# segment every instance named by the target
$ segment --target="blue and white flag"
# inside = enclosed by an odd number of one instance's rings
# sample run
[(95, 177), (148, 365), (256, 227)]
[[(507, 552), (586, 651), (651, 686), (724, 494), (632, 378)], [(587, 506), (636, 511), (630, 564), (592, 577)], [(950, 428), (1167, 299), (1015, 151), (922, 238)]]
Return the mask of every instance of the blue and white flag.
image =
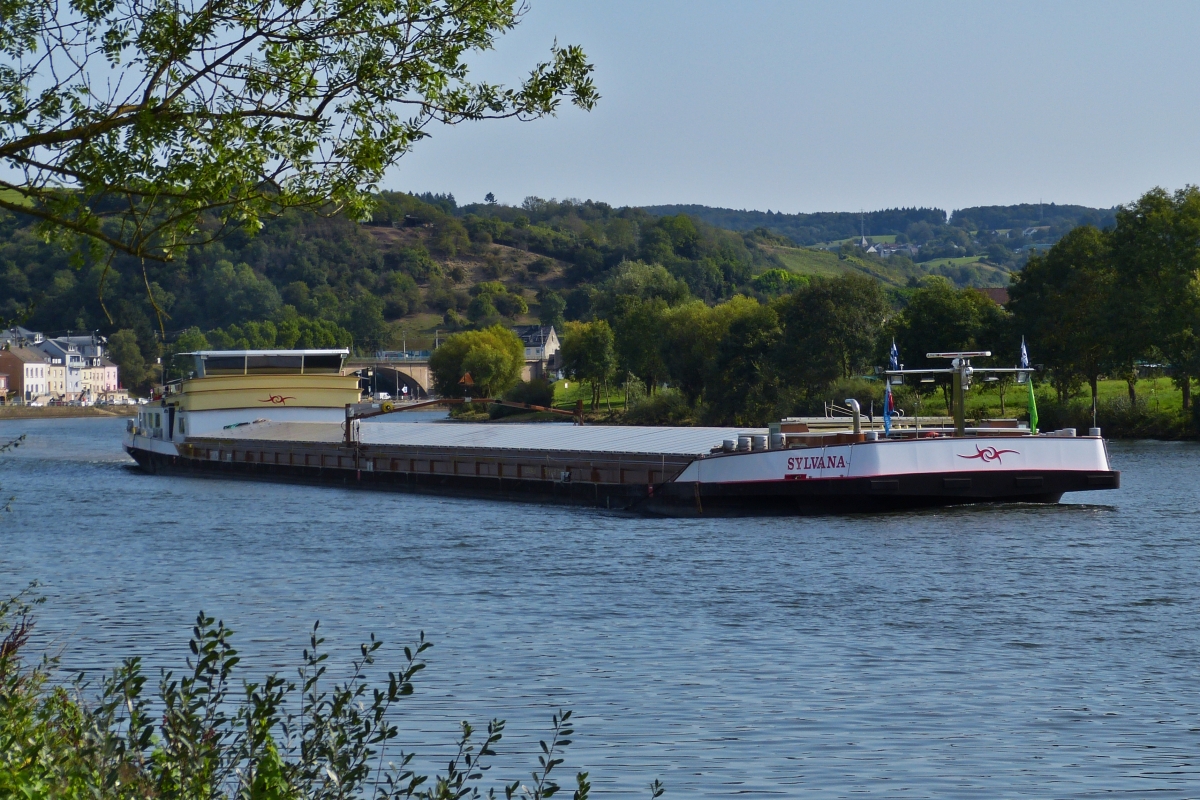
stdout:
[[(890, 436), (891, 426), (891, 417), (894, 410), (894, 401), (891, 388), (891, 375), (885, 375), (884, 425), (885, 436)], [(897, 347), (894, 340), (889, 355), (889, 370), (899, 370), (899, 356)]]
[[(1029, 359), (1024, 338), (1022, 337), (1019, 368), (1024, 369), (1029, 369)], [(894, 351), (894, 344), (893, 349)]]

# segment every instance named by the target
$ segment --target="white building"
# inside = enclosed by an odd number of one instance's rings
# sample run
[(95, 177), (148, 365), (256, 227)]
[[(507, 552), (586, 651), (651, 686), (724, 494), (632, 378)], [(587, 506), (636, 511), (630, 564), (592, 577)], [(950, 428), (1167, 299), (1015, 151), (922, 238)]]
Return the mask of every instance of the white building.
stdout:
[(526, 381), (536, 378), (549, 377), (560, 368), (558, 353), (561, 347), (554, 326), (528, 325), (513, 327), (513, 332), (522, 340), (526, 364), (521, 378)]

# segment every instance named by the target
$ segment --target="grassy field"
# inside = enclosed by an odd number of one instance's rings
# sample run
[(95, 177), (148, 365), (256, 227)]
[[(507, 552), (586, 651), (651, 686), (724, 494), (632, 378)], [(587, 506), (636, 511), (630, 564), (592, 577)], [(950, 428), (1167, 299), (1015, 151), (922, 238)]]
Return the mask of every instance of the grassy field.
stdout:
[[(1099, 388), (1100, 404), (1098, 422), (1106, 434), (1120, 438), (1186, 438), (1193, 435), (1190, 422), (1181, 415), (1182, 397), (1180, 390), (1167, 378), (1140, 380), (1137, 385), (1139, 413), (1129, 416), (1127, 388), (1123, 381), (1101, 381)], [(969, 421), (1002, 418), (1028, 420), (1028, 396), (1026, 386), (1008, 385), (1002, 412), (997, 384), (975, 384), (967, 395), (966, 409)], [(603, 393), (594, 414), (590, 406), (591, 384), (559, 380), (555, 385), (554, 407), (573, 411), (577, 401), (582, 399), (587, 419), (598, 422), (621, 422), (626, 406), (622, 385), (610, 385), (612, 417)], [(1048, 386), (1039, 386), (1037, 394), (1042, 430), (1063, 427), (1090, 427), (1090, 394), (1086, 388), (1070, 400), (1069, 407), (1058, 407), (1054, 390)], [(897, 390), (897, 406), (906, 416), (945, 417), (949, 414), (940, 387), (925, 386), (918, 406), (911, 386)], [(880, 423), (881, 399), (873, 401), (856, 393), (862, 403), (864, 415), (873, 414), (876, 423)], [(560, 420), (548, 414), (521, 414), (505, 419), (510, 422)], [(831, 400), (841, 406), (846, 391), (840, 390)], [(875, 393), (881, 393), (883, 385), (875, 385)], [(478, 413), (478, 419), (486, 419), (486, 414)]]
[[(999, 392), (995, 384), (976, 384), (969, 391), (966, 404), (969, 416), (989, 418), (1024, 416), (1027, 410), (1028, 396), (1026, 387), (1011, 385), (1006, 392), (1005, 412), (1001, 414)], [(1145, 411), (1159, 413), (1179, 413), (1182, 409), (1182, 393), (1169, 378), (1141, 379), (1135, 384), (1139, 405), (1145, 403)], [(1114, 401), (1127, 402), (1128, 392), (1125, 381), (1105, 380), (1098, 384), (1098, 399), (1101, 405)], [(946, 414), (947, 410), (941, 389), (929, 386), (921, 401), (921, 414)], [(1037, 390), (1039, 408), (1056, 402), (1055, 393), (1049, 385), (1040, 385)], [(1085, 404), (1090, 403), (1090, 390), (1084, 385), (1083, 390), (1072, 399)], [(914, 404), (910, 394), (902, 406), (906, 413), (912, 413)]]
[[(845, 244), (858, 244), (861, 240), (861, 236), (857, 236), (839, 240), (817, 243), (814, 247), (836, 247)], [(877, 235), (867, 236), (868, 241), (872, 243), (894, 243), (897, 237), (894, 233), (890, 235)]]
[[(585, 410), (590, 411), (591, 393), (591, 384), (570, 380), (562, 380), (554, 383), (554, 407), (573, 411), (578, 400), (583, 400)], [(625, 409), (625, 400), (624, 387), (614, 384), (610, 384), (607, 399), (602, 390), (600, 403), (597, 407), (597, 411), (607, 411), (610, 401), (614, 411)]]
[(23, 206), (32, 206), (32, 202), (27, 198), (14, 190), (9, 189), (7, 190), (0, 190), (0, 198), (11, 203), (17, 203)]
[(888, 286), (901, 287), (909, 284), (910, 279), (923, 277), (944, 268), (972, 266), (971, 275), (951, 275), (952, 280), (965, 285), (1008, 286), (1010, 274), (1001, 269), (982, 262), (975, 256), (939, 259), (914, 265), (894, 266), (888, 260), (860, 259), (856, 257), (840, 258), (836, 252), (807, 248), (774, 247), (768, 249), (790, 270), (798, 274), (814, 276), (833, 277), (848, 273), (868, 274)]
[[(1144, 402), (1149, 411), (1178, 413), (1182, 408), (1182, 393), (1169, 378), (1138, 380), (1136, 389), (1140, 404)], [(976, 384), (971, 387), (967, 397), (968, 410), (992, 418), (1000, 417), (1000, 393), (995, 384)], [(586, 408), (590, 404), (591, 384), (575, 381), (561, 380), (555, 383), (555, 408), (573, 409), (576, 401), (582, 399)], [(1024, 386), (1010, 385), (1005, 394), (1005, 416), (1024, 415), (1027, 408), (1027, 390)], [(921, 401), (921, 414), (940, 415), (947, 413), (941, 389), (931, 386), (926, 389)], [(1108, 380), (1100, 382), (1098, 396), (1101, 403), (1118, 399), (1123, 401), (1128, 398), (1125, 381)], [(623, 386), (610, 384), (610, 393), (613, 410), (623, 409), (625, 405)], [(1049, 404), (1055, 401), (1053, 389), (1046, 384), (1037, 388), (1039, 404)], [(1090, 391), (1086, 387), (1075, 397), (1090, 402)], [(904, 409), (908, 414), (913, 411), (911, 398)], [(600, 408), (608, 409), (602, 392)]]
[(899, 287), (906, 285), (911, 276), (889, 266), (887, 261), (863, 260), (856, 257), (840, 258), (835, 252), (805, 248), (792, 248), (776, 247), (769, 250), (790, 270), (798, 274), (814, 276), (833, 277), (848, 273), (864, 274), (873, 277), (886, 285)]
[(441, 314), (433, 313), (419, 313), (410, 315), (389, 324), (389, 328), (393, 333), (396, 349), (406, 346), (409, 351), (424, 350), (431, 350), (434, 342), (434, 330), (442, 329), (440, 338), (444, 339), (447, 333), (444, 329), (443, 318)]
[(960, 266), (968, 264), (979, 264), (982, 266), (991, 266), (982, 263), (978, 256), (964, 256), (966, 257), (946, 258), (941, 258), (921, 263), (925, 266), (932, 268), (938, 266)]
[(803, 248), (791, 248), (779, 247), (771, 248), (773, 252), (790, 271), (803, 275), (834, 277), (853, 270), (833, 252)]

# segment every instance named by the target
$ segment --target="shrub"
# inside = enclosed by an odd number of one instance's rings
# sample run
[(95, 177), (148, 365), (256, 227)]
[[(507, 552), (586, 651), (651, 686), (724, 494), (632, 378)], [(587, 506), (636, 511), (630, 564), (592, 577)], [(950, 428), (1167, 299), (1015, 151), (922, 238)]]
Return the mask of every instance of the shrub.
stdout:
[(624, 417), (625, 422), (636, 425), (695, 425), (699, 413), (688, 404), (686, 397), (676, 389), (664, 389), (650, 396), (645, 397), (633, 403), (628, 409)]
[[(1113, 438), (1161, 438), (1174, 439), (1186, 437), (1195, 433), (1187, 418), (1176, 411), (1159, 411), (1149, 408), (1144, 398), (1139, 397), (1136, 406), (1131, 405), (1127, 397), (1117, 397), (1100, 401), (1097, 409), (1096, 422), (1106, 436)], [(1050, 431), (1063, 428), (1076, 428), (1081, 434), (1092, 426), (1092, 410), (1090, 397), (1075, 398), (1063, 404), (1039, 396), (1039, 431)]]
[[(824, 415), (828, 402), (841, 407), (845, 407), (847, 398), (857, 399), (864, 417), (874, 414), (877, 418), (882, 415), (885, 387), (882, 381), (859, 378), (843, 378), (831, 382), (822, 391), (810, 393), (805, 400), (797, 404), (794, 410), (804, 415)], [(896, 399), (899, 405), (899, 395)]]
[[(503, 395), (503, 399), (514, 402), (545, 407), (552, 407), (554, 398), (554, 386), (552, 382), (542, 378), (517, 383)], [(489, 416), (493, 419), (525, 413), (525, 410), (491, 404), (489, 408)]]
[[(505, 730), (504, 720), (492, 719), (481, 738), (469, 723), (463, 721), (455, 753), (441, 775), (419, 775), (412, 766), (412, 754), (399, 751), (400, 728), (393, 722), (398, 706), (415, 693), (414, 679), (426, 666), (422, 658), (431, 645), (422, 636), (408, 648), (384, 686), (372, 687), (363, 676), (381, 654), (382, 642), (374, 638), (361, 645), (347, 680), (328, 686), (324, 641), (315, 625), (296, 682), (273, 674), (258, 682), (233, 683), (239, 660), (230, 628), (202, 613), (197, 616), (185, 670), (165, 673), (153, 698), (148, 695), (140, 658), (129, 658), (104, 681), (94, 704), (80, 700), (82, 684), (54, 685), (52, 658), (30, 666), (22, 655), (33, 626), (32, 605), (19, 596), (0, 603), (0, 797), (97, 797), (125, 800), (153, 797), (162, 800), (212, 799), (309, 800), (359, 797), (436, 799), (482, 797), (481, 785)], [(571, 711), (557, 712), (532, 778), (502, 786), (505, 796), (542, 800), (560, 791), (553, 774), (574, 734)], [(575, 775), (576, 800), (589, 796), (588, 773)], [(663, 793), (657, 781), (650, 787), (653, 798)]]
[(796, 274), (784, 269), (775, 268), (766, 271), (755, 278), (751, 283), (754, 289), (769, 297), (773, 297), (789, 293), (797, 288), (810, 284), (810, 279), (806, 276)]

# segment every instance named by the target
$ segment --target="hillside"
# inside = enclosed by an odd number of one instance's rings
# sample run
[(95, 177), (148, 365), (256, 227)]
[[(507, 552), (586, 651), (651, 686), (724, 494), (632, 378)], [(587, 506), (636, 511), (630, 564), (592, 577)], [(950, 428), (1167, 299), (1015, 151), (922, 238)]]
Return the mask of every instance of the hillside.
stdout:
[(867, 215), (867, 219), (897, 225), (916, 217), (904, 232), (868, 237), (881, 253), (863, 250), (858, 236), (835, 238), (856, 214), (807, 215), (820, 225), (822, 248), (798, 247), (792, 239), (762, 227), (734, 231), (686, 214), (656, 215), (640, 208), (615, 208), (604, 203), (529, 199), (519, 207), (491, 204), (458, 206), (452, 196), (383, 193), (371, 222), (359, 225), (341, 217), (294, 211), (269, 220), (254, 237), (238, 230), (171, 263), (145, 262), (117, 255), (110, 265), (83, 257), (82, 264), (57, 245), (40, 240), (30, 217), (0, 213), (0, 317), (46, 332), (132, 330), (149, 358), (189, 330), (216, 346), (354, 346), (357, 350), (423, 349), (450, 331), (487, 325), (588, 319), (607, 313), (630, 287), (678, 302), (691, 297), (712, 305), (742, 293), (768, 301), (796, 283), (763, 276), (772, 270), (807, 276), (867, 275), (894, 289), (908, 289), (928, 276), (944, 276), (960, 287), (1006, 286), (1021, 257), (990, 232), (973, 235), (936, 221), (945, 217), (937, 210), (893, 210)]
[[(941, 209), (893, 209), (859, 214), (848, 212), (808, 214), (789, 214), (687, 205), (650, 206), (645, 209), (654, 214), (683, 213), (717, 227), (738, 231), (761, 229), (788, 238), (793, 245), (840, 249), (846, 244), (860, 244), (864, 233), (870, 245), (885, 243), (912, 246), (907, 256), (917, 263), (928, 264), (926, 271), (945, 275), (963, 285), (976, 285), (1002, 277), (986, 265), (1008, 272), (1021, 268), (1032, 252), (1049, 246), (1077, 226), (1111, 227), (1115, 222), (1115, 208), (1097, 209), (1082, 206), (1037, 203), (1006, 206), (986, 206), (958, 209), (948, 216)], [(963, 266), (982, 264), (964, 272)], [(950, 273), (938, 272), (954, 266)]]
[(831, 251), (807, 248), (773, 247), (767, 250), (789, 270), (798, 274), (830, 277), (850, 272), (870, 275), (888, 286), (901, 287), (908, 286), (926, 276), (935, 275), (949, 278), (956, 286), (973, 288), (1007, 286), (1010, 274), (1008, 270), (987, 263), (974, 256), (942, 259), (918, 264), (906, 258), (874, 259), (843, 255)]
[(945, 225), (947, 218), (946, 212), (933, 208), (892, 209), (862, 213), (844, 212), (825, 212), (809, 214), (791, 214), (709, 207), (700, 205), (662, 205), (643, 207), (647, 212), (659, 216), (684, 214), (717, 227), (735, 231), (751, 231), (760, 227), (788, 237), (796, 244), (804, 246), (857, 237), (864, 231), (870, 236), (903, 234), (910, 226), (922, 223), (933, 226)]

